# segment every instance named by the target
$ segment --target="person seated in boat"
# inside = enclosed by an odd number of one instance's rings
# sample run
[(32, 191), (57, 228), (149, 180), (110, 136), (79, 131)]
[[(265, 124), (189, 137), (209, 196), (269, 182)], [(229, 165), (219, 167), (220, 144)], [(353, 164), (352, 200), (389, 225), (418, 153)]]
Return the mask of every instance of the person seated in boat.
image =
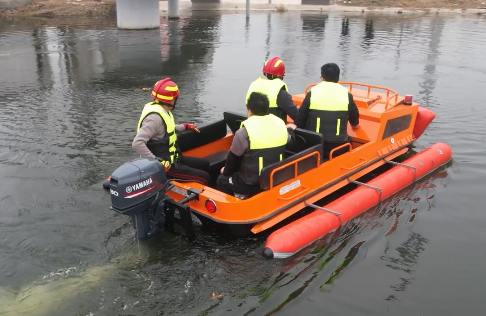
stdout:
[(291, 117), (294, 122), (299, 115), (299, 111), (297, 107), (294, 103), (291, 96), (288, 91), (287, 86), (283, 80), (285, 73), (285, 66), (282, 60), (278, 57), (272, 57), (263, 65), (263, 74), (265, 77), (260, 77), (251, 83), (247, 92), (246, 101), (247, 102), (250, 95), (254, 92), (258, 92), (267, 95), (269, 101), (270, 113), (282, 119), (287, 124), (287, 115)]
[(261, 170), (266, 166), (282, 160), (284, 155), (287, 144), (291, 145), (294, 141), (295, 137), (294, 133), (295, 125), (291, 124), (285, 125), (283, 121), (274, 115), (269, 113), (269, 101), (267, 96), (261, 93), (254, 92), (250, 94), (247, 103), (247, 117), (249, 118), (242, 122), (241, 128), (236, 131), (225, 166), (221, 170), (221, 174), (217, 179), (217, 189), (230, 195), (238, 194), (246, 197), (255, 195), (261, 192), (259, 184), (259, 178)]
[(174, 178), (195, 181), (208, 186), (212, 180), (209, 174), (209, 162), (202, 158), (183, 156), (177, 144), (177, 136), (176, 132), (187, 130), (199, 131), (196, 125), (192, 124), (175, 124), (174, 118), (171, 112), (175, 109), (176, 103), (179, 96), (179, 88), (169, 77), (158, 81), (154, 86), (150, 95), (155, 101), (145, 104), (138, 123), (137, 133), (132, 143), (132, 148), (143, 158), (155, 158), (159, 160), (164, 167), (169, 178)]
[[(331, 150), (343, 144), (348, 142), (352, 144), (352, 140), (347, 133), (347, 126), (348, 120), (354, 130), (359, 127), (359, 112), (352, 95), (346, 88), (338, 83), (340, 74), (340, 68), (334, 63), (327, 63), (321, 67), (321, 82), (315, 86), (307, 93), (299, 110), (299, 116), (295, 123), (297, 127), (317, 132), (322, 134), (324, 138), (324, 143), (323, 156), (329, 159), (329, 154)], [(334, 157), (349, 151), (348, 147), (336, 151), (333, 155)]]

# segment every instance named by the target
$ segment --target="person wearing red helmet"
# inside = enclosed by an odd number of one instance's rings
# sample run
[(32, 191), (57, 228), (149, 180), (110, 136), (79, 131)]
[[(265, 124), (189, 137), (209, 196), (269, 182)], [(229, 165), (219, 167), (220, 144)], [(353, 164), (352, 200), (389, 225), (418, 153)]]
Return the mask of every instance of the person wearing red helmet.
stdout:
[(174, 110), (179, 94), (178, 86), (168, 78), (157, 81), (153, 88), (151, 96), (155, 101), (145, 104), (138, 123), (137, 134), (132, 143), (132, 147), (142, 158), (154, 158), (159, 160), (164, 167), (168, 177), (173, 178), (196, 181), (208, 186), (211, 181), (209, 173), (209, 162), (205, 159), (193, 157), (183, 156), (177, 144), (177, 136), (176, 132), (187, 130), (199, 131), (196, 125), (192, 124), (175, 124), (174, 118), (171, 112)]
[(287, 115), (291, 117), (295, 121), (298, 117), (299, 111), (293, 101), (291, 96), (288, 91), (287, 86), (283, 80), (285, 73), (285, 66), (282, 60), (278, 57), (272, 57), (263, 65), (263, 73), (266, 78), (261, 77), (252, 82), (247, 92), (246, 99), (247, 103), (252, 92), (264, 93), (268, 97), (270, 104), (270, 113), (282, 119), (287, 124)]

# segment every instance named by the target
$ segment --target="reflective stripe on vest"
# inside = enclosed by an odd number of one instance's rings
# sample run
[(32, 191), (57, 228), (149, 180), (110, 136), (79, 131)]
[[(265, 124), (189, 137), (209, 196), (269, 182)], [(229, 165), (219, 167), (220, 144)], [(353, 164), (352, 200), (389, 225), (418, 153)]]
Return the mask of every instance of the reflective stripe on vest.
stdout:
[(242, 165), (240, 171), (241, 175), (246, 183), (254, 185), (258, 183), (260, 173), (263, 168), (268, 165), (282, 160), (288, 138), (288, 133), (284, 122), (276, 116), (269, 114), (270, 115), (260, 116), (253, 115), (242, 123), (246, 130), (249, 138), (249, 150), (243, 156)]
[[(349, 102), (348, 89), (337, 83), (323, 81), (311, 89), (310, 106), (309, 105), (310, 115), (312, 111), (317, 111), (317, 113), (313, 113), (309, 118), (315, 122), (308, 122), (310, 129), (323, 134), (325, 140), (332, 141), (343, 141), (347, 136), (345, 134), (347, 123)], [(324, 115), (327, 111), (328, 115)]]
[[(164, 138), (167, 138), (167, 144), (164, 146), (168, 147), (163, 150), (170, 153), (170, 160), (171, 164), (174, 163), (174, 160), (176, 152), (176, 146), (177, 136), (175, 132), (175, 124), (173, 116), (170, 112), (167, 113), (160, 105), (154, 102), (146, 103), (139, 120), (137, 128), (137, 134), (140, 129), (142, 125), (143, 120), (150, 114), (155, 113), (159, 114), (163, 120), (166, 126), (166, 133)], [(163, 156), (159, 158), (164, 158)]]
[(278, 78), (271, 80), (261, 77), (252, 82), (247, 92), (246, 99), (247, 104), (250, 94), (254, 92), (258, 92), (267, 95), (269, 102), (269, 108), (277, 108), (277, 98), (280, 91), (283, 88), (288, 91), (287, 86), (282, 80)]

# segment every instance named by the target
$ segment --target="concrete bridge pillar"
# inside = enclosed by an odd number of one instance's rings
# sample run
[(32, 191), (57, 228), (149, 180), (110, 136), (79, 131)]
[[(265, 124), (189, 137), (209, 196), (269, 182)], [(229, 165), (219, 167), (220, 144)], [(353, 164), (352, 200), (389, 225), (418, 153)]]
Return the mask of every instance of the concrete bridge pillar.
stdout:
[(168, 18), (171, 19), (178, 19), (179, 17), (179, 0), (168, 0)]
[(160, 26), (159, 0), (116, 0), (117, 20), (117, 26), (121, 29), (152, 29), (159, 28)]

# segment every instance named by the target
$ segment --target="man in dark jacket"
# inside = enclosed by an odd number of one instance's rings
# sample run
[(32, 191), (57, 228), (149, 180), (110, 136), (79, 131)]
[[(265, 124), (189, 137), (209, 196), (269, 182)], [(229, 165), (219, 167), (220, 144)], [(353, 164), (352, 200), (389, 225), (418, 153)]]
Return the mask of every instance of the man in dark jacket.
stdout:
[(254, 92), (248, 97), (247, 108), (247, 113), (248, 119), (243, 122), (241, 128), (235, 133), (225, 166), (222, 168), (221, 173), (217, 180), (217, 189), (231, 195), (241, 195), (245, 197), (251, 196), (261, 192), (259, 181), (260, 172), (264, 167), (276, 162), (281, 161), (284, 157), (286, 145), (293, 142), (293, 131), (296, 125), (290, 124), (286, 127), (283, 121), (272, 114), (269, 114), (269, 102), (267, 96), (260, 93)]
[[(333, 63), (329, 63), (321, 66), (321, 82), (312, 88), (307, 94), (299, 110), (299, 117), (295, 122), (298, 127), (320, 133), (324, 136), (324, 150), (323, 154), (325, 158), (329, 158), (331, 150), (345, 143), (353, 143), (347, 132), (347, 126), (348, 120), (354, 130), (359, 127), (359, 112), (352, 95), (347, 89), (338, 83), (339, 79), (340, 71), (339, 67)], [(334, 152), (334, 157), (346, 152), (350, 149), (347, 147)]]
[(299, 111), (294, 103), (283, 78), (285, 74), (285, 66), (282, 60), (278, 57), (271, 58), (264, 64), (262, 72), (266, 78), (260, 77), (251, 83), (246, 96), (246, 103), (251, 93), (256, 92), (264, 94), (268, 97), (269, 103), (269, 113), (281, 118), (287, 124), (287, 114), (294, 121), (298, 118)]

